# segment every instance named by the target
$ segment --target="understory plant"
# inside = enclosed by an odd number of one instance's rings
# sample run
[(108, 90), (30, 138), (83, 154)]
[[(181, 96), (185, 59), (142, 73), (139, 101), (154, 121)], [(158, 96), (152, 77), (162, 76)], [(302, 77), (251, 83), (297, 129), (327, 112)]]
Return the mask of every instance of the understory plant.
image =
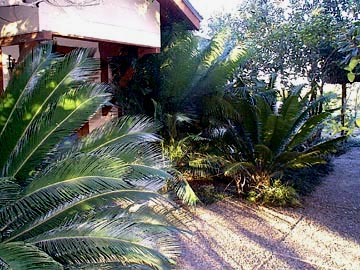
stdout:
[(161, 123), (162, 134), (166, 143), (172, 144), (185, 138), (189, 135), (195, 135), (201, 132), (207, 126), (212, 124), (213, 119), (209, 119), (209, 111), (228, 102), (224, 97), (225, 90), (237, 70), (247, 56), (247, 52), (241, 44), (237, 46), (232, 43), (230, 38), (231, 34), (226, 28), (210, 40), (202, 39), (178, 25), (164, 32), (162, 48), (162, 53), (155, 55), (146, 55), (135, 63), (136, 72), (125, 88), (119, 85), (118, 93), (120, 101), (124, 96), (130, 104), (138, 104), (125, 109), (131, 113), (141, 113), (153, 116), (157, 122)]
[[(74, 132), (110, 99), (108, 86), (92, 82), (98, 71), (98, 62), (92, 58), (93, 51), (89, 49), (78, 49), (63, 57), (53, 53), (51, 43), (36, 48), (16, 67), (6, 90), (0, 98), (0, 270), (90, 269), (172, 269), (179, 250), (174, 233), (177, 229), (173, 227), (182, 221), (176, 213), (175, 205), (159, 193), (173, 177), (167, 172), (169, 162), (163, 157), (156, 132), (158, 128), (149, 118), (137, 116), (126, 117), (108, 122), (85, 137), (77, 138)], [(177, 184), (178, 193), (191, 202), (191, 196), (187, 196), (187, 186)]]
[[(241, 116), (241, 121), (230, 121), (222, 127), (222, 132), (217, 131), (215, 138), (219, 141), (216, 147), (217, 154), (214, 159), (221, 163), (224, 169), (224, 175), (230, 177), (235, 182), (238, 194), (249, 195), (253, 198), (257, 196), (264, 199), (273, 197), (279, 192), (284, 190), (279, 181), (282, 177), (285, 170), (290, 169), (298, 169), (324, 163), (327, 154), (336, 151), (336, 143), (340, 141), (345, 137), (318, 139), (319, 131), (330, 117), (330, 113), (325, 112), (315, 115), (310, 114), (311, 110), (330, 97), (326, 97), (313, 101), (308, 100), (311, 93), (301, 96), (302, 87), (295, 87), (279, 108), (275, 109), (263, 97), (257, 96), (252, 97), (248, 96), (234, 97), (238, 99), (239, 104), (238, 109)], [(290, 189), (288, 194), (294, 194)]]

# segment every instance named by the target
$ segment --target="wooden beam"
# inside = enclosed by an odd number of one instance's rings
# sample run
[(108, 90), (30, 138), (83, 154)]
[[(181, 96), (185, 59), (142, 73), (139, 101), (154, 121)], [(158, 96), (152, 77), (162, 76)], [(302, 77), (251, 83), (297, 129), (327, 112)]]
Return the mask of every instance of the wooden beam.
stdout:
[(138, 58), (140, 58), (144, 56), (144, 55), (151, 54), (156, 54), (160, 53), (160, 48), (138, 48)]
[(183, 0), (173, 0), (177, 6), (185, 15), (195, 28), (195, 30), (199, 30), (200, 28), (201, 18), (199, 18), (198, 14), (196, 14), (194, 9), (193, 11), (189, 5), (191, 4)]
[(8, 37), (4, 37), (0, 38), (0, 47), (6, 46), (17, 45), (23, 43), (29, 43), (37, 41), (50, 40), (52, 40), (53, 33), (49, 31), (43, 31), (41, 32), (36, 32), (32, 33), (24, 34)]
[(101, 77), (101, 82), (109, 83), (109, 58), (111, 57), (120, 55), (121, 50), (123, 47), (122, 45), (114, 43), (104, 42), (100, 41), (99, 44), (100, 59)]
[(30, 52), (38, 45), (40, 41), (31, 41), (24, 43), (26, 42), (19, 43), (19, 59), (18, 57), (17, 62), (19, 62)]

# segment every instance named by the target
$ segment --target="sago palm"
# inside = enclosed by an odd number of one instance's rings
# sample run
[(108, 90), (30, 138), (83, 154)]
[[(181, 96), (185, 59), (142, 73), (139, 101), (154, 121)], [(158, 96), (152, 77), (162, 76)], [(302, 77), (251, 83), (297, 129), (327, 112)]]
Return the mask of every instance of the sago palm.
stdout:
[[(204, 123), (208, 122), (209, 108), (221, 105), (230, 106), (223, 98), (224, 90), (231, 80), (236, 70), (246, 57), (246, 52), (241, 45), (237, 46), (231, 43), (229, 31), (225, 30), (219, 33), (212, 40), (204, 40), (178, 26), (170, 31), (163, 39), (163, 51), (158, 55), (150, 55), (138, 61), (136, 68), (137, 72), (128, 87), (123, 93), (128, 93), (128, 98), (140, 100), (145, 104), (144, 95), (139, 89), (147, 88), (146, 99), (154, 101), (141, 109), (154, 116), (162, 124), (164, 137), (169, 140), (181, 140), (189, 133), (200, 132)], [(136, 108), (132, 105), (131, 109)], [(137, 91), (138, 95), (134, 96)]]
[(289, 169), (297, 169), (324, 162), (324, 155), (335, 150), (335, 144), (344, 138), (325, 139), (316, 143), (311, 141), (312, 137), (323, 125), (331, 114), (325, 112), (312, 116), (308, 113), (327, 97), (309, 103), (309, 94), (301, 99), (300, 94), (302, 87), (296, 87), (282, 105), (279, 111), (275, 111), (264, 98), (257, 96), (252, 98), (243, 96), (238, 99), (238, 110), (241, 117), (241, 121), (228, 122), (225, 130), (221, 135), (222, 145), (220, 149), (223, 164), (225, 168), (224, 174), (235, 179), (239, 193), (245, 188), (260, 189), (270, 186), (274, 180), (281, 177), (284, 170)]
[[(172, 269), (178, 249), (174, 236), (174, 222), (180, 222), (174, 212), (174, 205), (158, 193), (172, 177), (165, 170), (168, 165), (158, 148), (159, 138), (153, 133), (158, 129), (149, 119), (141, 117), (126, 117), (108, 122), (85, 137), (66, 144), (63, 137), (71, 135), (109, 99), (108, 86), (91, 82), (98, 70), (98, 62), (91, 57), (92, 50), (84, 49), (76, 50), (63, 57), (52, 53), (51, 45), (47, 44), (34, 49), (15, 69), (8, 86), (0, 101), (0, 269), (8, 270), (51, 269)], [(186, 196), (186, 187), (179, 185), (178, 193)]]

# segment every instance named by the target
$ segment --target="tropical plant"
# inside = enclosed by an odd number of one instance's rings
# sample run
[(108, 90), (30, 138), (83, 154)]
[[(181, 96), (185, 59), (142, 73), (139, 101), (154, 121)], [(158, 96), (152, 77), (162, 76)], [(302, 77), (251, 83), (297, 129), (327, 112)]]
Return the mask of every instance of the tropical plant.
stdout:
[(298, 195), (296, 191), (293, 187), (284, 184), (279, 180), (275, 180), (271, 186), (265, 187), (259, 192), (255, 191), (250, 191), (247, 199), (252, 202), (259, 202), (267, 205), (280, 206), (280, 207), (287, 206), (298, 206), (300, 203), (298, 199)]
[(239, 100), (238, 109), (242, 117), (240, 122), (230, 122), (220, 135), (221, 142), (217, 147), (217, 157), (220, 157), (220, 162), (224, 168), (224, 175), (232, 178), (235, 182), (239, 194), (250, 191), (260, 191), (271, 186), (275, 179), (281, 178), (285, 169), (298, 169), (316, 164), (323, 163), (325, 154), (335, 150), (335, 143), (344, 137), (324, 140), (316, 143), (312, 142), (313, 137), (321, 128), (324, 122), (329, 118), (330, 114), (326, 112), (321, 113), (317, 115), (309, 116), (310, 110), (330, 97), (324, 97), (315, 101), (309, 101), (310, 93), (301, 98), (300, 94), (302, 87), (296, 87), (286, 99), (278, 111), (269, 105), (264, 98), (258, 96), (245, 98), (242, 96)]
[[(210, 41), (202, 39), (187, 31), (183, 30), (181, 26), (177, 26), (175, 29), (169, 30), (163, 39), (163, 51), (158, 55), (149, 55), (138, 61), (136, 68), (136, 73), (123, 93), (130, 100), (134, 100), (136, 104), (147, 104), (144, 106), (132, 106), (129, 110), (134, 113), (133, 109), (137, 108), (143, 113), (145, 112), (162, 124), (163, 136), (167, 141), (184, 139), (188, 134), (198, 134), (208, 122), (206, 109), (223, 104), (219, 102), (227, 103), (222, 99), (227, 85), (232, 81), (233, 75), (247, 55), (242, 45), (236, 46), (229, 40), (230, 33), (227, 29), (219, 33)], [(148, 104), (146, 100), (152, 100), (152, 104)]]
[(359, 68), (358, 66), (360, 62), (360, 22), (354, 22), (352, 26), (348, 30), (345, 34), (340, 35), (340, 39), (338, 43), (339, 48), (338, 49), (339, 52), (344, 54), (345, 56), (341, 64), (346, 67), (343, 68), (349, 73), (347, 75), (349, 82), (354, 82), (357, 75), (359, 75)]
[[(98, 72), (98, 62), (91, 57), (93, 51), (88, 49), (78, 49), (65, 56), (52, 53), (51, 43), (36, 48), (15, 68), (8, 86), (0, 101), (0, 269), (47, 269), (173, 269), (174, 259), (178, 253), (178, 246), (173, 234), (175, 230), (174, 222), (180, 222), (174, 211), (174, 205), (158, 192), (173, 178), (166, 170), (168, 163), (163, 157), (159, 145), (159, 137), (154, 134), (158, 127), (145, 117), (126, 117), (108, 122), (85, 137), (76, 139), (68, 138), (65, 144), (64, 137), (72, 134), (109, 99), (108, 86), (91, 82)], [(187, 185), (177, 184), (177, 192), (189, 199)]]

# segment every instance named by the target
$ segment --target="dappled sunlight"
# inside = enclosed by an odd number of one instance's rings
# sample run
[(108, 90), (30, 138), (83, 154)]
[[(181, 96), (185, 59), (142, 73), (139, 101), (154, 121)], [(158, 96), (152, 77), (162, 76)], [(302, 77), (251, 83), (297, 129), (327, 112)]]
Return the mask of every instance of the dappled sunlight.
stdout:
[(161, 15), (159, 11), (157, 10), (155, 13), (155, 18), (158, 26), (162, 25), (161, 24)]
[(28, 19), (24, 20), (19, 20), (14, 22), (8, 23), (4, 25), (3, 26), (0, 33), (1, 37), (7, 37), (14, 36), (19, 34), (30, 33), (38, 30), (38, 27), (34, 26), (32, 21), (30, 20), (32, 19)]
[(149, 7), (151, 3), (150, 1), (143, 0), (143, 3), (137, 3), (135, 4), (136, 8), (138, 14), (144, 17), (147, 13), (149, 9)]
[[(189, 270), (222, 269), (266, 269), (274, 269), (274, 265), (288, 269), (316, 269), (333, 267), (350, 270), (360, 269), (360, 264), (357, 260), (360, 255), (360, 245), (355, 241), (347, 238), (312, 219), (310, 215), (302, 214), (300, 209), (274, 209), (266, 207), (250, 205), (239, 201), (228, 200), (206, 207), (197, 209), (193, 223), (189, 228), (195, 235), (188, 237), (184, 237), (183, 242), (186, 245), (184, 255), (179, 264)], [(190, 264), (188, 256), (195, 256), (204, 259), (196, 262), (196, 266)]]
[(63, 99), (59, 104), (58, 106), (64, 110), (66, 111), (71, 110), (73, 110), (82, 104), (84, 100), (78, 99), (80, 98), (75, 99), (67, 98), (63, 98)]
[(360, 245), (354, 241), (345, 237), (338, 233), (331, 230), (327, 227), (321, 224), (314, 222), (310, 217), (305, 219), (295, 227), (291, 234), (285, 239), (284, 244), (293, 250), (298, 250), (302, 254), (301, 258), (316, 265), (324, 267), (329, 267), (329, 262), (334, 268), (334, 266), (338, 269), (360, 269), (360, 263), (357, 258), (360, 258)]
[(5, 98), (2, 103), (3, 107), (7, 109), (12, 108), (13, 104), (14, 106), (15, 101), (14, 96), (13, 98), (12, 94), (8, 93), (7, 94)]

